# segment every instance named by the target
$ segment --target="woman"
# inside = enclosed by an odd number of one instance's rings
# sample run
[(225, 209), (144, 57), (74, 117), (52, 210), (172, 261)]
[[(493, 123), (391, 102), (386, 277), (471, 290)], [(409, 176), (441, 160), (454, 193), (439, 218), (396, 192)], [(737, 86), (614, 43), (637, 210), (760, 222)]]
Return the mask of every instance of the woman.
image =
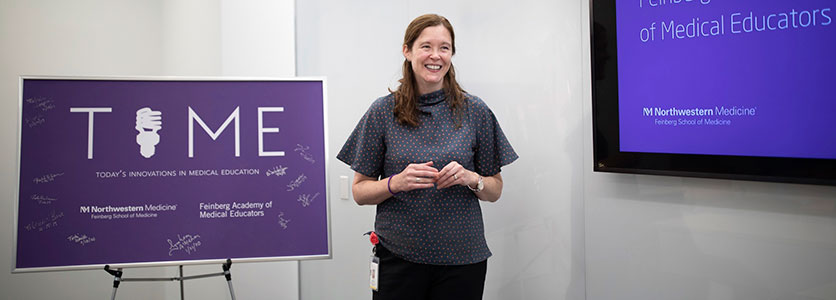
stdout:
[(337, 158), (350, 165), (355, 172), (352, 188), (354, 199), (359, 205), (378, 205), (374, 229), (380, 240), (376, 253), (380, 260), (379, 289), (373, 293), (373, 299), (482, 299), (487, 259), (491, 254), (486, 244), (479, 200), (493, 202), (499, 199), (503, 184), (499, 169), (518, 157), (509, 144), (491, 111), (482, 100), (463, 91), (456, 81), (451, 59), (455, 52), (454, 31), (448, 20), (438, 15), (428, 14), (414, 19), (406, 30), (402, 52), (405, 58), (400, 86), (372, 104), (344, 145)]

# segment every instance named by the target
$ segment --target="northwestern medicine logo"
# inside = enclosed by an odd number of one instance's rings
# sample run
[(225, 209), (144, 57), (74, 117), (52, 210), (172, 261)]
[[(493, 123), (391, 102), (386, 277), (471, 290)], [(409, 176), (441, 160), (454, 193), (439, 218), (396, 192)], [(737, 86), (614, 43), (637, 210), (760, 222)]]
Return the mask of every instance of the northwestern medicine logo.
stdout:
[[(136, 117), (135, 128), (138, 132), (136, 142), (140, 147), (140, 155), (146, 158), (150, 158), (155, 155), (156, 147), (161, 138), (158, 132), (162, 129), (162, 112), (153, 110), (147, 106), (136, 111)], [(234, 110), (217, 130), (212, 130), (191, 107), (188, 107), (188, 158), (194, 158), (194, 122), (198, 123), (203, 130), (215, 141), (230, 124), (234, 124), (235, 148), (235, 156), (240, 158), (240, 107), (236, 107)], [(258, 156), (285, 156), (285, 151), (264, 151), (264, 133), (279, 133), (279, 127), (272, 127), (264, 128), (263, 123), (264, 112), (283, 112), (285, 107), (258, 107)], [(88, 128), (87, 159), (93, 159), (95, 113), (112, 113), (112, 107), (71, 107), (69, 112), (88, 113)]]

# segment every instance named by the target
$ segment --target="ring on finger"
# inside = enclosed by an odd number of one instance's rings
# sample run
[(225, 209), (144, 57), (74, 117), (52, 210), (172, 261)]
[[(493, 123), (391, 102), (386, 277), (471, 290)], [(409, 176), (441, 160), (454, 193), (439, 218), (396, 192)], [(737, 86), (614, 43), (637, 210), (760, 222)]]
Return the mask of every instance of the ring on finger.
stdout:
[(421, 182), (421, 179), (418, 177), (416, 177), (415, 180), (415, 182)]
[(453, 177), (456, 181), (458, 178), (457, 174), (454, 174)]

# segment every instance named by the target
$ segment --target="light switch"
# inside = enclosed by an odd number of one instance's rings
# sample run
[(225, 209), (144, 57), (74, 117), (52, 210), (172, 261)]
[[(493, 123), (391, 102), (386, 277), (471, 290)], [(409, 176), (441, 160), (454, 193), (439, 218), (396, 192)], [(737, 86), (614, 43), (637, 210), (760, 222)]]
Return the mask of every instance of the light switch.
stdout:
[(339, 181), (339, 195), (340, 199), (347, 200), (349, 199), (348, 190), (349, 192), (349, 185), (348, 176), (342, 175), (341, 174)]

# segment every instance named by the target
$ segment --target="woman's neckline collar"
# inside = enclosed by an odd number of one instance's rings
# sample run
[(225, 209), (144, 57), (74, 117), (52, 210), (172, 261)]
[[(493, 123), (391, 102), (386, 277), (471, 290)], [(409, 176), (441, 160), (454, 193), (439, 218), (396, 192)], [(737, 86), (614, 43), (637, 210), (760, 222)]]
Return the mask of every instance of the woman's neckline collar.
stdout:
[(439, 90), (421, 95), (418, 99), (418, 104), (421, 105), (433, 105), (441, 102), (445, 100), (445, 94), (443, 89), (439, 89)]

